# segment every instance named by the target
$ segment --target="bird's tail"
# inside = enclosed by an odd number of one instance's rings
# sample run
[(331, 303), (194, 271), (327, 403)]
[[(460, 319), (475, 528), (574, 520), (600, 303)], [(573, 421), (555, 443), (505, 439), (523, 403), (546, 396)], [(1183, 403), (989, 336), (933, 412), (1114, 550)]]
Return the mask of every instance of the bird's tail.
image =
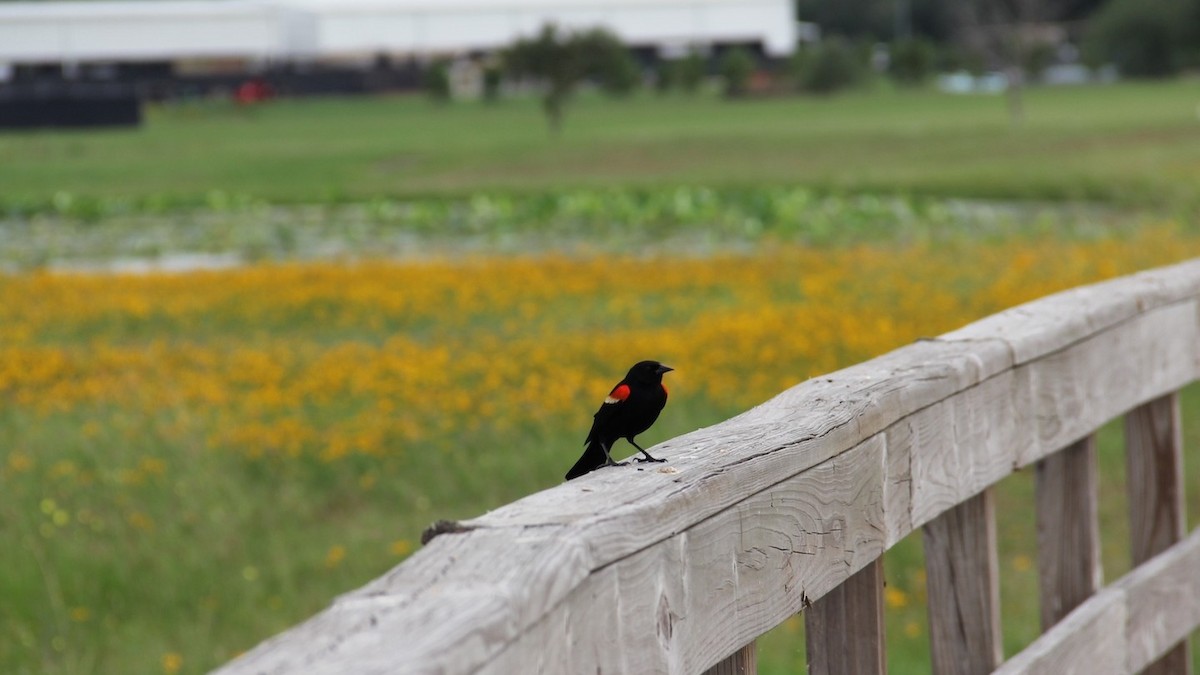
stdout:
[(568, 472), (565, 477), (566, 480), (572, 480), (601, 467), (606, 464), (606, 455), (599, 441), (592, 440), (587, 446), (584, 452), (580, 458)]

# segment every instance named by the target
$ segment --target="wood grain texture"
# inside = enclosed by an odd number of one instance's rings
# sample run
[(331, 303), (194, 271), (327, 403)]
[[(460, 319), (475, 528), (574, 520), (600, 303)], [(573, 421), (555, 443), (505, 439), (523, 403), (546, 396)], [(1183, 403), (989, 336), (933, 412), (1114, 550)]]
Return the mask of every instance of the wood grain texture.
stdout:
[[(578, 592), (551, 613), (554, 623), (563, 612), (569, 625), (582, 607), (590, 622), (599, 615), (611, 617), (603, 649), (574, 652), (559, 668), (584, 672), (702, 672), (803, 608), (808, 598), (823, 596), (853, 573), (877, 558), (883, 551), (882, 495), (883, 471), (882, 436), (878, 436), (854, 449), (738, 504), (733, 508), (672, 537), (664, 545), (653, 547), (604, 568), (583, 583)], [(484, 672), (510, 673), (519, 661), (504, 654)], [(538, 651), (537, 641), (518, 640), (507, 650), (518, 654)], [(568, 626), (568, 636), (592, 636), (595, 628)]]
[[(1132, 559), (1135, 566), (1166, 550), (1182, 538), (1186, 527), (1183, 497), (1182, 434), (1178, 392), (1174, 392), (1141, 405), (1127, 414), (1125, 420), (1126, 448)], [(1144, 669), (1147, 675), (1162, 675), (1190, 673), (1191, 663), (1189, 643), (1183, 642)]]
[(1048, 456), (1037, 463), (1035, 484), (1041, 619), (1042, 631), (1047, 630), (1098, 590), (1102, 583), (1098, 513), (1098, 474), (1094, 433), (1057, 453)]
[(1129, 672), (1151, 672), (1152, 667), (1165, 668), (1159, 672), (1189, 673), (1190, 660), (1179, 660), (1179, 646), (1200, 624), (1200, 528), (1184, 540), (1136, 568), (1116, 583), (1115, 587), (1124, 592), (1127, 606)]
[(1094, 595), (1082, 605), (1069, 613), (1034, 642), (995, 671), (995, 675), (1128, 675), (1125, 594), (1119, 590), (1105, 589)]
[(884, 584), (882, 559), (877, 559), (853, 575), (830, 593), (815, 601), (805, 611), (808, 670), (808, 675), (883, 675), (886, 671), (883, 592)]
[[(1020, 463), (1024, 465), (1070, 444), (1095, 430), (1094, 419), (1110, 420), (1143, 403), (1178, 389), (1194, 379), (1197, 348), (1197, 315), (1195, 303), (1161, 307), (1137, 319), (1124, 322), (1026, 366), (1031, 370), (1033, 397), (1037, 411), (1037, 442), (1029, 446)], [(1138, 346), (1156, 344), (1156, 349), (1146, 350)]]
[(924, 542), (928, 596), (931, 659), (934, 673), (938, 675), (970, 675), (990, 673), (1003, 659), (999, 607), (999, 583), (993, 499), (989, 490), (967, 500), (924, 526)]
[[(997, 675), (1043, 674), (1056, 675), (1060, 673), (1081, 675), (1142, 672), (1171, 651), (1177, 644), (1200, 626), (1200, 530), (1196, 530), (1182, 541), (1139, 566), (1074, 609), (1062, 620), (996, 671)], [(1174, 665), (1177, 674), (1187, 672), (1186, 666)]]
[(757, 671), (757, 651), (755, 642), (752, 642), (705, 671), (705, 675), (755, 675)]
[[(905, 535), (1003, 477), (1095, 430), (1114, 416), (1196, 379), (1200, 366), (1197, 296), (1200, 291), (1200, 260), (1053, 297), (793, 387), (743, 415), (655, 446), (669, 464), (607, 469), (541, 492), (464, 523), (466, 532), (440, 535), (403, 564), (303, 624), (264, 643), (224, 668), (223, 673), (557, 672), (585, 664), (611, 671), (700, 673), (831, 590)], [(1091, 371), (1130, 362), (1120, 379)]]
[(1173, 392), (1130, 411), (1125, 418), (1126, 449), (1132, 560), (1137, 565), (1166, 549), (1182, 538), (1185, 530), (1183, 495), (1182, 436), (1178, 392)]

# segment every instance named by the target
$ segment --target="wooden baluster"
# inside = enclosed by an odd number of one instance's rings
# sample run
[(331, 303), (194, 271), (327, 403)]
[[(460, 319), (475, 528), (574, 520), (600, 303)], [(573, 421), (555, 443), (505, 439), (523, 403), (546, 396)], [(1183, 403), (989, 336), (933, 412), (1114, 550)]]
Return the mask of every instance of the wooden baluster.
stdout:
[[(1185, 515), (1183, 498), (1182, 447), (1181, 417), (1178, 391), (1139, 406), (1125, 416), (1125, 427), (1132, 561), (1135, 567), (1165, 550), (1183, 538), (1185, 530)], [(1188, 645), (1186, 639), (1142, 672), (1151, 675), (1190, 673), (1191, 663)]]
[(756, 641), (752, 641), (741, 649), (705, 671), (705, 675), (755, 675), (757, 671), (757, 662)]
[(990, 673), (1002, 662), (1002, 651), (999, 603), (998, 568), (993, 499), (990, 488), (942, 514), (924, 526), (923, 533), (927, 575), (932, 671), (937, 675), (972, 675)]
[(832, 591), (814, 602), (805, 612), (808, 667), (808, 675), (881, 675), (886, 672), (885, 637), (883, 618), (883, 559), (876, 559)]
[(1041, 628), (1046, 631), (1099, 589), (1102, 583), (1098, 518), (1098, 490), (1095, 435), (1090, 435), (1068, 447), (1039, 461), (1036, 466), (1036, 493), (1038, 560), (1041, 604)]

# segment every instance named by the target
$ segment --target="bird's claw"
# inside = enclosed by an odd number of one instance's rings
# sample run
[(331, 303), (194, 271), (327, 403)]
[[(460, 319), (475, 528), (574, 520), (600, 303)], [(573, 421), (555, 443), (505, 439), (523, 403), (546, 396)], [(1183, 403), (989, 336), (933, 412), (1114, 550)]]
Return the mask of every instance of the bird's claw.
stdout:
[(639, 463), (663, 463), (667, 461), (665, 459), (649, 457), (644, 458), (642, 457), (636, 457), (632, 460)]

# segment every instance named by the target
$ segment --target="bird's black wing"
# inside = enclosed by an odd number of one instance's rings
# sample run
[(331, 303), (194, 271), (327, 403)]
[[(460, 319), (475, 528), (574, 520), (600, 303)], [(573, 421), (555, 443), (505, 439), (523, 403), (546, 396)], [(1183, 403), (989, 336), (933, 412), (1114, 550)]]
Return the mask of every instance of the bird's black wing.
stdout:
[(610, 431), (615, 417), (619, 415), (623, 405), (630, 394), (630, 386), (623, 381), (611, 391), (595, 414), (592, 427), (583, 445), (587, 445), (595, 441), (599, 441), (610, 434), (605, 431)]
[(620, 410), (630, 393), (630, 387), (623, 381), (613, 389), (595, 414), (592, 427), (584, 443), (587, 447), (581, 457), (566, 475), (566, 480), (571, 480), (603, 466), (608, 462), (603, 445), (610, 445), (615, 439), (612, 435), (614, 431), (615, 418), (620, 415)]

